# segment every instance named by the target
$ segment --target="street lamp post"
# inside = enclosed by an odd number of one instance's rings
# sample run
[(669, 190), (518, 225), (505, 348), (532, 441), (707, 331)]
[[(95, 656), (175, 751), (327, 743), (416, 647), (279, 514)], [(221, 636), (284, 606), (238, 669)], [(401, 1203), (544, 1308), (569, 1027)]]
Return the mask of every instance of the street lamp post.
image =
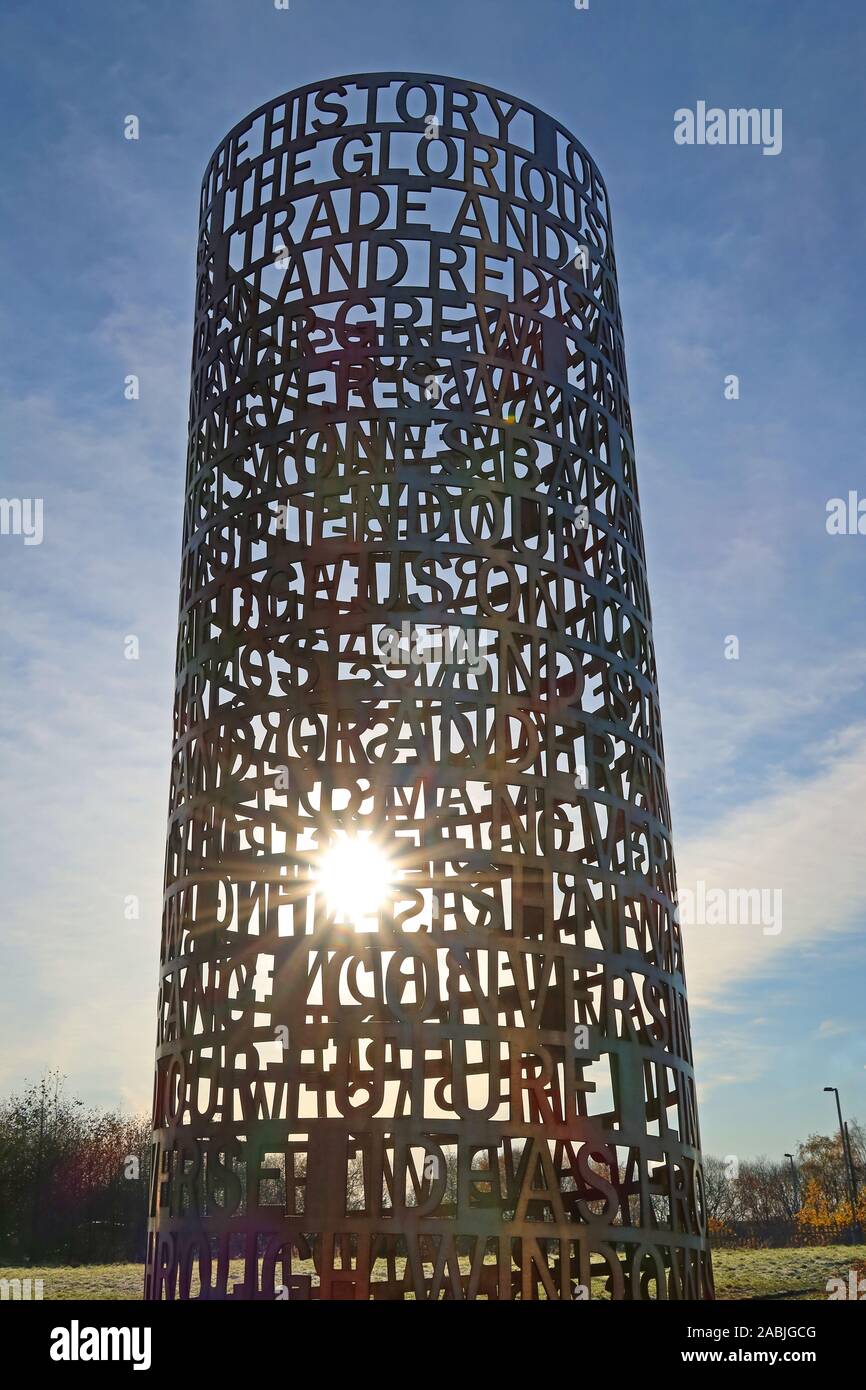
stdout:
[(794, 1202), (794, 1208), (795, 1212), (800, 1210), (799, 1183), (799, 1178), (793, 1155), (787, 1151), (784, 1156), (790, 1161), (793, 1182)]
[(834, 1093), (836, 1102), (840, 1134), (847, 1173), (852, 1216), (852, 1224), (856, 1232), (859, 1225), (857, 1218), (857, 1205), (856, 1184), (848, 1141), (847, 1128), (843, 1120), (838, 1087), (826, 1086), (823, 1091)]

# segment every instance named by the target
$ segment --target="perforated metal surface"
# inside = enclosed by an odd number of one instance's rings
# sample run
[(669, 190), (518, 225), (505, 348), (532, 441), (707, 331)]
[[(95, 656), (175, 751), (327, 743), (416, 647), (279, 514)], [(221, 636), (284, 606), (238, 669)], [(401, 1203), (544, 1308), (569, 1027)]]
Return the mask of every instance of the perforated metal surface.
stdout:
[[(278, 98), (234, 129), (209, 163), (202, 194), (155, 1098), (155, 1160), (146, 1294), (152, 1298), (614, 1298), (711, 1296), (693, 1076), (656, 680), (607, 190), (587, 151), (555, 121), (509, 96), (450, 79), (386, 74), (337, 79)], [(388, 861), (389, 886), (379, 910), (332, 911), (321, 878), (322, 858), (335, 843)]]

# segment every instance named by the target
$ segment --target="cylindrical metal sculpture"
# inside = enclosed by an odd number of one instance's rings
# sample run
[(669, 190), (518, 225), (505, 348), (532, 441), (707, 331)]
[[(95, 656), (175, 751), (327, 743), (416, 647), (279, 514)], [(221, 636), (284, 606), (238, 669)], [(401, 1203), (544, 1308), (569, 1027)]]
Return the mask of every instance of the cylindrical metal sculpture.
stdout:
[(202, 192), (155, 1093), (154, 1152), (146, 1292), (151, 1299), (703, 1298), (712, 1296), (689, 1031), (649, 609), (608, 202), (603, 179), (582, 146), (551, 117), (498, 91), (437, 76), (379, 74), (341, 78), (278, 97), (235, 128), (210, 160)]

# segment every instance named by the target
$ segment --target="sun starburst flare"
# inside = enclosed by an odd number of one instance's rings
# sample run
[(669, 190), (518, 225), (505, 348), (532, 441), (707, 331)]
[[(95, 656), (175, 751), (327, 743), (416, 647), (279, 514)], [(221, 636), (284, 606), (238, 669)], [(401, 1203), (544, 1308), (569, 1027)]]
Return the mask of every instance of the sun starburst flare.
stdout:
[(355, 837), (342, 834), (323, 855), (316, 876), (319, 887), (325, 898), (329, 914), (333, 916), (335, 923), (351, 925), (357, 930), (375, 930), (378, 914), (393, 884), (394, 870), (387, 856), (368, 834)]

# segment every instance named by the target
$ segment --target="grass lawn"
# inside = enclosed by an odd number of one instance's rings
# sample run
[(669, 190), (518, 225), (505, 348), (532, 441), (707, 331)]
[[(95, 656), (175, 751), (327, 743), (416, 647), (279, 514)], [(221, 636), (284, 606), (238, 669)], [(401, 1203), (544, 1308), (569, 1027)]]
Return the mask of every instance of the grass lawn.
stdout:
[(43, 1279), (43, 1297), (46, 1301), (75, 1299), (98, 1300), (141, 1300), (143, 1286), (143, 1266), (136, 1264), (111, 1264), (83, 1266), (52, 1266), (25, 1268), (0, 1267), (0, 1279)]
[[(828, 1298), (826, 1283), (832, 1276), (847, 1279), (850, 1268), (858, 1266), (862, 1278), (866, 1259), (866, 1245), (856, 1246), (830, 1246), (756, 1250), (720, 1250), (713, 1257), (717, 1296), (723, 1300), (766, 1298), (800, 1300)], [(73, 1267), (53, 1266), (38, 1268), (0, 1268), (0, 1279), (43, 1279), (43, 1299), (140, 1300), (143, 1286), (143, 1268), (135, 1263)]]
[(819, 1300), (828, 1298), (827, 1281), (833, 1277), (847, 1278), (851, 1267), (859, 1267), (859, 1276), (863, 1276), (863, 1264), (866, 1259), (866, 1246), (832, 1245), (826, 1246), (746, 1250), (720, 1250), (713, 1253), (713, 1265), (717, 1297), (724, 1300), (755, 1298), (778, 1298), (782, 1300)]

